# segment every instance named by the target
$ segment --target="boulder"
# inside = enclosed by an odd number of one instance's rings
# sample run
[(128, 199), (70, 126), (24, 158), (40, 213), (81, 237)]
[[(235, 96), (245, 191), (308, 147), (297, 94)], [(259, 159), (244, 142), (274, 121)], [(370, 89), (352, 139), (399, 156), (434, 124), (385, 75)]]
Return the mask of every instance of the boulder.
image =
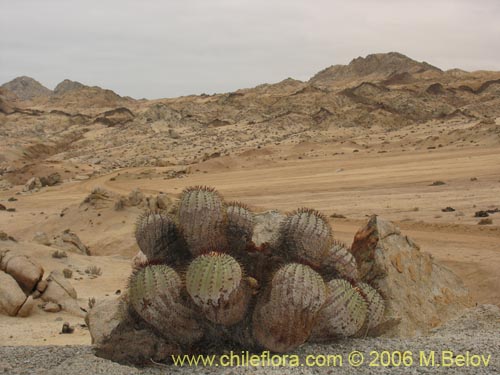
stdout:
[(98, 346), (103, 344), (105, 340), (109, 337), (112, 332), (120, 322), (122, 314), (120, 313), (121, 303), (122, 303), (121, 299), (116, 299), (114, 300), (99, 301), (92, 307), (86, 316), (85, 320), (90, 332), (92, 343), (93, 344)]
[(163, 193), (159, 193), (156, 198), (157, 207), (162, 210), (167, 210), (171, 207), (173, 203), (172, 199), (167, 196), (167, 194)]
[(26, 294), (30, 294), (43, 276), (44, 271), (42, 267), (24, 255), (23, 255), (11, 250), (6, 250), (1, 258), (0, 267), (1, 270), (11, 275), (17, 282)]
[(256, 246), (259, 246), (264, 243), (270, 243), (277, 232), (280, 225), (285, 216), (276, 210), (266, 211), (267, 212), (259, 213), (254, 215), (254, 230), (252, 239)]
[(100, 357), (124, 364), (147, 364), (151, 363), (151, 359), (157, 362), (163, 362), (171, 359), (171, 355), (177, 354), (181, 354), (181, 350), (176, 344), (170, 343), (156, 333), (143, 322), (137, 322), (129, 316), (126, 308), (119, 308), (119, 312), (121, 320), (116, 326), (109, 331), (110, 328), (116, 324), (114, 316), (117, 302), (102, 308), (101, 313), (109, 319), (107, 325), (101, 326), (96, 326), (97, 320), (88, 318), (89, 329), (95, 343), (96, 355)]
[(80, 253), (86, 255), (90, 255), (90, 249), (85, 245), (83, 243), (76, 234), (68, 229), (66, 229), (63, 233), (56, 237), (55, 237), (53, 245), (63, 250), (71, 251)]
[(48, 284), (47, 287), (40, 297), (44, 302), (52, 302), (61, 306), (62, 309), (72, 314), (82, 317), (86, 316), (85, 315), (79, 306), (76, 300), (77, 294), (75, 290), (66, 278), (65, 279), (62, 273), (58, 271), (52, 271), (48, 278), (46, 279)]
[(143, 204), (143, 203), (146, 199), (145, 195), (137, 188), (129, 192), (127, 205), (130, 206), (139, 206)]
[(365, 226), (356, 233), (351, 250), (358, 264), (360, 279), (374, 286), (381, 294), (386, 302), (385, 322), (379, 328), (380, 333), (390, 336), (405, 337), (425, 334), (435, 327), (450, 319), (456, 317), (465, 308), (471, 306), (470, 296), (461, 279), (452, 272), (435, 261), (430, 254), (420, 251), (419, 247), (409, 238), (401, 233), (399, 229), (392, 224), (373, 215)]
[(47, 302), (42, 305), (42, 309), (46, 312), (55, 313), (59, 312), (63, 309), (62, 308), (60, 305), (53, 302)]
[(45, 232), (36, 232), (33, 238), (33, 242), (35, 242), (42, 245), (49, 246), (51, 245), (51, 242), (48, 236)]
[(23, 192), (33, 191), (34, 190), (42, 188), (42, 184), (39, 178), (37, 177), (33, 177), (28, 180), (23, 188)]
[(6, 314), (12, 316), (16, 316), (18, 312), (25, 302), (27, 298), (23, 291), (12, 276), (0, 270), (0, 313)]
[(17, 314), (18, 317), (28, 317), (30, 314), (36, 302), (33, 296), (29, 296), (24, 303), (20, 308)]
[(41, 181), (42, 186), (53, 186), (60, 183), (62, 180), (61, 175), (57, 172), (55, 172), (47, 176), (45, 176), (40, 178), (40, 183)]

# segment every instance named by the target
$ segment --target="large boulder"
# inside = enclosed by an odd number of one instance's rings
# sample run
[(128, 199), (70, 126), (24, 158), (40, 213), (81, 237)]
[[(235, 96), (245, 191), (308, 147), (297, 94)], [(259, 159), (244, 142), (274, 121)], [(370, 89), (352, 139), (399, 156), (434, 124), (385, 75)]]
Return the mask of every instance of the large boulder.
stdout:
[(17, 282), (26, 294), (30, 294), (34, 289), (43, 276), (44, 271), (42, 267), (24, 255), (23, 255), (11, 250), (5, 250), (1, 256), (0, 267), (1, 270), (11, 275)]
[(389, 336), (414, 336), (428, 333), (431, 329), (460, 314), (463, 309), (471, 305), (469, 293), (460, 278), (452, 272), (435, 261), (430, 254), (420, 251), (419, 247), (409, 238), (401, 233), (399, 229), (391, 223), (373, 216), (365, 226), (356, 233), (352, 247), (352, 252), (357, 261), (361, 280), (366, 282), (377, 288), (386, 301), (385, 323), (380, 328)]
[(40, 180), (42, 186), (53, 186), (60, 183), (62, 181), (62, 177), (61, 176), (58, 172), (55, 172), (51, 174), (50, 175), (41, 177)]
[(86, 255), (90, 255), (90, 251), (88, 247), (84, 244), (76, 234), (68, 229), (67, 229), (59, 235), (54, 238), (53, 246), (57, 247), (63, 250), (80, 253)]
[(21, 308), (25, 302), (27, 298), (23, 291), (12, 276), (0, 270), (0, 313), (6, 314), (12, 316), (16, 316), (18, 312)]
[(252, 240), (256, 246), (260, 246), (264, 243), (270, 243), (278, 231), (280, 225), (286, 216), (275, 210), (263, 212), (254, 215), (254, 228)]
[(28, 180), (23, 188), (23, 192), (33, 191), (42, 188), (42, 184), (39, 178), (37, 177), (33, 177)]
[[(121, 363), (138, 364), (147, 364), (151, 363), (151, 359), (158, 362), (170, 360), (172, 354), (181, 354), (180, 348), (176, 344), (170, 343), (154, 332), (154, 330), (143, 322), (130, 316), (125, 303), (121, 303), (120, 300), (103, 303), (99, 308), (96, 304), (87, 316), (86, 321), (88, 325), (96, 351), (97, 356)], [(97, 308), (95, 312), (91, 311)]]
[(41, 299), (46, 302), (52, 302), (61, 306), (62, 309), (70, 313), (82, 317), (86, 316), (85, 315), (79, 306), (76, 299), (77, 297), (77, 293), (73, 287), (60, 271), (52, 271), (47, 280), (47, 286), (45, 290), (41, 295)]
[(86, 316), (85, 320), (90, 332), (92, 344), (99, 346), (103, 344), (105, 340), (109, 337), (111, 333), (121, 321), (122, 314), (120, 313), (121, 303), (122, 305), (121, 299), (116, 299), (114, 300), (108, 300), (97, 302), (90, 310)]

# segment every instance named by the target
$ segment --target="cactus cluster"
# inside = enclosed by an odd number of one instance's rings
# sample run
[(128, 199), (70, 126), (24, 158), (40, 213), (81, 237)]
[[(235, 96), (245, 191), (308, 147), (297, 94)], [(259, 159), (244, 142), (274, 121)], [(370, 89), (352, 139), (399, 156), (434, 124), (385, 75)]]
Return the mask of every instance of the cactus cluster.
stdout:
[(203, 351), (207, 344), (224, 346), (237, 344), (248, 349), (265, 349), (277, 352), (290, 351), (308, 341), (328, 341), (343, 337), (365, 335), (382, 322), (385, 306), (381, 295), (368, 284), (358, 281), (356, 261), (346, 246), (334, 240), (332, 230), (326, 218), (320, 212), (310, 209), (300, 209), (287, 215), (274, 235), (273, 240), (258, 247), (252, 242), (254, 215), (248, 207), (240, 203), (225, 203), (222, 197), (215, 189), (204, 187), (192, 187), (184, 190), (180, 198), (177, 216), (170, 216), (162, 212), (146, 212), (138, 220), (135, 234), (137, 242), (148, 261), (135, 268), (129, 280), (128, 303), (131, 314), (147, 324), (163, 337), (188, 351), (196, 349)]

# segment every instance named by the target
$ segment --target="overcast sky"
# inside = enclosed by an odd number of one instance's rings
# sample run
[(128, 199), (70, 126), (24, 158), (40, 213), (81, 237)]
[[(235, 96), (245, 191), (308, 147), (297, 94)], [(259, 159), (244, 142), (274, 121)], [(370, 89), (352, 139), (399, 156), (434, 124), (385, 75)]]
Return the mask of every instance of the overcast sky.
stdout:
[(267, 82), (277, 82), (288, 77), (306, 80), (323, 68), (336, 64), (346, 64), (355, 57), (378, 52), (398, 51), (420, 61), (424, 60), (443, 69), (458, 67), (468, 70), (487, 69), (500, 71), (500, 0), (182, 0), (0, 0), (0, 84), (22, 75), (31, 76), (51, 89), (65, 78), (112, 89), (121, 95), (152, 98), (230, 91)]

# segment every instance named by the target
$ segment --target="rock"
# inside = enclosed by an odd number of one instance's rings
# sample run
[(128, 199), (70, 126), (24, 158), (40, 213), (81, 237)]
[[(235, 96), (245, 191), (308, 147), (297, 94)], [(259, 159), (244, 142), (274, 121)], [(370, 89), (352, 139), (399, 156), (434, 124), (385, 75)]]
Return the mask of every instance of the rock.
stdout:
[(48, 246), (52, 245), (48, 236), (45, 232), (36, 232), (34, 237), (33, 238), (33, 242), (35, 242), (42, 245)]
[(27, 298), (23, 291), (12, 276), (0, 270), (0, 312), (12, 316), (16, 316), (18, 312), (25, 302)]
[(33, 308), (36, 303), (35, 299), (33, 296), (29, 296), (19, 310), (17, 314), (18, 317), (28, 317), (30, 314)]
[(46, 289), (48, 285), (48, 284), (47, 280), (41, 280), (37, 285), (35, 289), (41, 293), (43, 293)]
[[(171, 355), (177, 354), (181, 354), (180, 348), (176, 345), (168, 342), (157, 334), (143, 322), (136, 323), (128, 314), (124, 309), (119, 310), (122, 319), (108, 334), (106, 330), (116, 323), (113, 317), (114, 307), (110, 305), (102, 308), (108, 312), (107, 316), (110, 320), (106, 326), (100, 331), (90, 319), (89, 322), (89, 327), (92, 337), (96, 337), (95, 347), (97, 356), (111, 360), (123, 364), (139, 364), (150, 363), (151, 359), (157, 362), (167, 361), (171, 359)], [(100, 337), (97, 332), (106, 333)], [(101, 342), (96, 338), (102, 338)]]
[(419, 247), (410, 239), (402, 234), (392, 223), (384, 221), (376, 216), (372, 216), (366, 226), (358, 231), (352, 245), (352, 252), (357, 261), (361, 280), (368, 283), (377, 289), (385, 299), (386, 304), (385, 322), (378, 329), (389, 336), (413, 336), (427, 333), (431, 329), (456, 316), (465, 308), (471, 305), (469, 293), (460, 278), (446, 268), (436, 263), (430, 254), (420, 251)]
[(46, 312), (55, 313), (60, 312), (62, 309), (62, 307), (58, 304), (51, 302), (47, 302), (42, 305), (42, 309)]
[(42, 267), (27, 257), (12, 250), (6, 250), (3, 254), (0, 265), (0, 269), (12, 276), (27, 295), (31, 293), (43, 276), (44, 271)]
[(67, 322), (64, 322), (61, 331), (62, 334), (72, 334), (74, 331), (74, 327), (72, 326)]
[(144, 194), (137, 188), (133, 190), (132, 190), (129, 195), (128, 198), (128, 205), (131, 206), (138, 206), (142, 204), (145, 200), (146, 198)]
[(274, 210), (266, 211), (267, 212), (259, 213), (254, 215), (254, 230), (252, 239), (256, 246), (259, 246), (264, 243), (272, 241), (274, 235), (277, 231), (281, 222), (286, 216)]
[(92, 341), (92, 344), (99, 346), (108, 338), (113, 330), (117, 327), (120, 322), (121, 318), (120, 308), (122, 301), (121, 299), (116, 299), (114, 300), (100, 301), (93, 306), (85, 317), (85, 321), (89, 329)]
[(55, 238), (53, 245), (60, 248), (64, 250), (76, 252), (86, 255), (90, 255), (90, 251), (86, 245), (84, 245), (77, 235), (73, 232), (68, 229), (66, 229), (63, 233)]
[(6, 210), (6, 206), (5, 206), (2, 204), (0, 204), (0, 211), (5, 211)]
[(42, 184), (39, 178), (37, 177), (33, 177), (28, 180), (23, 188), (23, 192), (34, 191), (32, 190), (40, 189), (42, 186)]
[(40, 178), (40, 183), (41, 181), (42, 186), (53, 186), (60, 183), (62, 180), (61, 175), (57, 172), (55, 172), (47, 176), (45, 176)]
[(156, 198), (157, 206), (159, 209), (163, 210), (167, 210), (172, 206), (173, 202), (167, 195), (163, 193), (159, 193)]
[(76, 300), (77, 294), (75, 290), (67, 279), (66, 280), (60, 271), (52, 271), (47, 280), (48, 284), (47, 288), (41, 296), (41, 299), (46, 302), (52, 302), (60, 305), (62, 309), (72, 314), (83, 317), (85, 315), (79, 306)]

